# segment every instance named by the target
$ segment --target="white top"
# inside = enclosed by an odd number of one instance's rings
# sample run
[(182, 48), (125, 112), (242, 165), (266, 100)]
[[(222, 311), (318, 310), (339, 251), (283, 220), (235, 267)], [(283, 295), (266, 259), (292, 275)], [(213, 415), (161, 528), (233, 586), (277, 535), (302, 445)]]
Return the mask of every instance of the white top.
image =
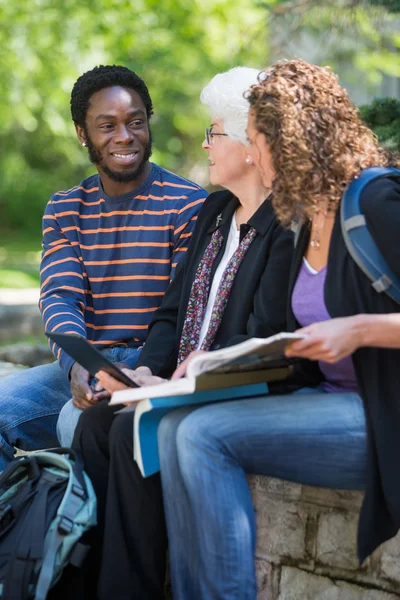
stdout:
[(225, 250), (224, 254), (215, 272), (211, 286), (204, 318), (200, 333), (198, 347), (199, 349), (207, 333), (210, 322), (211, 316), (220, 282), (221, 282), (222, 276), (228, 263), (239, 245), (240, 237), (240, 230), (237, 229), (235, 215), (233, 215)]
[(307, 269), (310, 273), (314, 275), (318, 273), (318, 270), (317, 270), (311, 266), (307, 259), (304, 257), (303, 256), (303, 261)]

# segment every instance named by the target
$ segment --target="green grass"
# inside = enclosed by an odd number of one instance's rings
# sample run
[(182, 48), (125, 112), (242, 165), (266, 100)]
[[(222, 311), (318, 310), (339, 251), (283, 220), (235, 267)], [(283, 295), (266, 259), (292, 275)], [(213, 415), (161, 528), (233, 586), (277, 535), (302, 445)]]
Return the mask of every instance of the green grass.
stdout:
[(0, 288), (12, 288), (19, 289), (32, 288), (39, 287), (39, 274), (34, 272), (24, 270), (14, 269), (8, 269), (0, 268)]

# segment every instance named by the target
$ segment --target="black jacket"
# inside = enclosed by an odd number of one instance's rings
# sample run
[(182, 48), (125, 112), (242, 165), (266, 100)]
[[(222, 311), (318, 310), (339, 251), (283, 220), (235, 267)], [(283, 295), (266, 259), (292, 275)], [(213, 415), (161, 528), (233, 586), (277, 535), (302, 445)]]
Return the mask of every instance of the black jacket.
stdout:
[[(380, 544), (396, 534), (400, 526), (400, 471), (399, 467), (400, 449), (400, 350), (363, 347), (354, 352), (353, 359), (358, 385), (365, 407), (368, 435), (368, 460), (366, 493), (360, 515), (358, 539), (359, 556), (362, 561)], [(341, 232), (340, 217), (338, 213), (335, 221), (330, 245), (324, 294), (326, 306), (332, 318), (363, 314), (380, 314), (400, 312), (400, 306), (383, 293), (379, 294), (372, 288), (370, 281), (349, 255)], [(367, 225), (377, 244), (392, 270), (400, 277), (400, 185), (388, 179), (373, 182), (365, 188), (361, 196), (361, 208), (366, 217)], [(309, 229), (303, 228), (297, 246), (290, 278), (289, 299), (292, 293), (309, 237)], [(316, 362), (302, 361), (303, 372), (316, 383), (322, 378)], [(289, 305), (288, 318), (290, 331), (296, 329), (298, 324)]]
[[(266, 337), (286, 329), (286, 305), (288, 289), (288, 281), (293, 250), (292, 232), (283, 230), (278, 223), (270, 200), (266, 200), (247, 223), (241, 226), (240, 239), (244, 237), (251, 226), (256, 229), (257, 235), (245, 255), (236, 276), (221, 324), (211, 349), (216, 349), (244, 341), (250, 337)], [(179, 345), (190, 293), (196, 270), (214, 231), (219, 227), (224, 239), (223, 245), (213, 265), (212, 276), (224, 253), (233, 214), (239, 205), (239, 200), (228, 191), (214, 192), (206, 200), (200, 212), (194, 233), (185, 258), (177, 269), (174, 279), (170, 285), (150, 325), (148, 335), (138, 363), (150, 367), (154, 374), (169, 377), (176, 367)]]

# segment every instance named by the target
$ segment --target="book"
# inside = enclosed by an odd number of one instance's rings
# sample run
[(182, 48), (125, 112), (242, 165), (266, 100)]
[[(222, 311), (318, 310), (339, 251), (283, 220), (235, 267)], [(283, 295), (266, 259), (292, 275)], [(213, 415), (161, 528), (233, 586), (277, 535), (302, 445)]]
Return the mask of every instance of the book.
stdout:
[(166, 381), (157, 385), (145, 386), (118, 391), (114, 393), (110, 401), (111, 405), (137, 402), (144, 399), (161, 397), (165, 396), (186, 395), (200, 391), (226, 387), (231, 387), (261, 382), (275, 381), (284, 379), (289, 375), (293, 361), (284, 357), (284, 349), (289, 342), (298, 339), (304, 339), (304, 335), (293, 333), (280, 333), (268, 338), (253, 338), (232, 346), (218, 350), (196, 355), (188, 366), (186, 376), (179, 379)]
[(199, 391), (191, 394), (153, 398), (140, 401), (135, 408), (133, 427), (134, 437), (133, 457), (143, 477), (147, 477), (159, 471), (160, 467), (158, 449), (157, 432), (160, 421), (167, 413), (176, 408), (184, 406), (207, 404), (223, 401), (229, 401), (259, 396), (264, 396), (268, 394), (268, 383), (263, 383), (254, 384)]
[(253, 338), (231, 347), (195, 356), (188, 366), (186, 377), (176, 380), (167, 381), (156, 385), (118, 391), (113, 394), (110, 404), (130, 403), (121, 412), (134, 411), (134, 458), (143, 476), (148, 477), (160, 469), (157, 439), (158, 425), (165, 414), (178, 407), (211, 403), (264, 396), (268, 394), (268, 381), (277, 381), (285, 379), (290, 373), (292, 361), (285, 358), (283, 354), (285, 346), (294, 339), (303, 339), (302, 335), (286, 333), (281, 333), (269, 338)]

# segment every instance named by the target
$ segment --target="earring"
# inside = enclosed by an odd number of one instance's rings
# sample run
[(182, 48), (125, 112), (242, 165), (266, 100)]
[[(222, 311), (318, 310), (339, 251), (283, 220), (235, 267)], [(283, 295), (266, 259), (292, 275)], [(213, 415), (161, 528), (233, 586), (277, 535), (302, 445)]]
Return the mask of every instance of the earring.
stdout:
[(87, 145), (86, 142), (82, 142), (81, 146), (82, 145), (84, 147), (88, 146)]
[(252, 158), (248, 155), (245, 160), (246, 163), (250, 165), (251, 163), (252, 165)]

